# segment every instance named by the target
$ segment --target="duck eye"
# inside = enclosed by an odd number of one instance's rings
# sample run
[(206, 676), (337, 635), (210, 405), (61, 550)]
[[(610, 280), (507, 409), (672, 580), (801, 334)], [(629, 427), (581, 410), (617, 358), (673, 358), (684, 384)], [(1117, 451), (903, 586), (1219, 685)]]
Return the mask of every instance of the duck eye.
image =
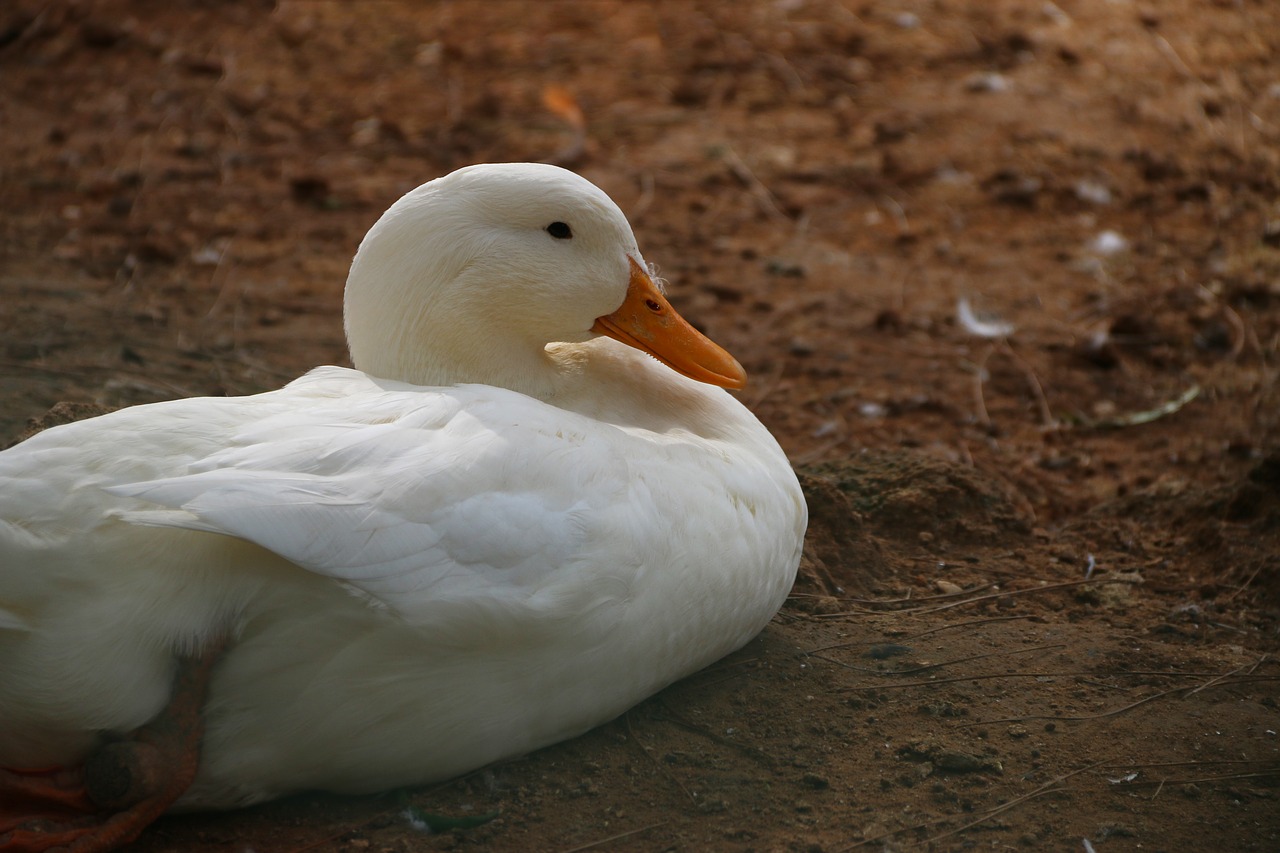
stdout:
[(566, 222), (556, 221), (546, 226), (545, 230), (553, 237), (557, 239), (570, 239), (573, 235), (570, 227)]

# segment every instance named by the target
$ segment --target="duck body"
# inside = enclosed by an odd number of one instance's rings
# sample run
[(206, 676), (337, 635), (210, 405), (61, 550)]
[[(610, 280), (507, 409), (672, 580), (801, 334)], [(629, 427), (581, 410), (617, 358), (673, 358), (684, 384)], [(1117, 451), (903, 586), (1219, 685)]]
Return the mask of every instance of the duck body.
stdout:
[(243, 398), (197, 398), (141, 406), (47, 430), (0, 456), (0, 768), (42, 767), (79, 762), (107, 733), (132, 731), (160, 713), (169, 698), (177, 660), (227, 638), (211, 677), (199, 771), (177, 808), (230, 808), (309, 788), (355, 794), (441, 780), (581, 733), (749, 641), (777, 611), (794, 580), (806, 521), (804, 498), (781, 448), (752, 414), (724, 390), (682, 376), (640, 351), (610, 338), (583, 335), (587, 340), (541, 343), (529, 382), (414, 384), (411, 369), (392, 379), (337, 367), (319, 368), (279, 390)]

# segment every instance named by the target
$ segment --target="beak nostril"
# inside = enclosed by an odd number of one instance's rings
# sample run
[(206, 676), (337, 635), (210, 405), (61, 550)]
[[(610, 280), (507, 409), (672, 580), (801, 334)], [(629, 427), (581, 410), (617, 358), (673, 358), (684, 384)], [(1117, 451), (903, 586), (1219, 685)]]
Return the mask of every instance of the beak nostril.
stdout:
[(661, 305), (656, 301), (651, 299), (646, 301), (646, 305), (651, 312), (658, 313), (661, 311)]

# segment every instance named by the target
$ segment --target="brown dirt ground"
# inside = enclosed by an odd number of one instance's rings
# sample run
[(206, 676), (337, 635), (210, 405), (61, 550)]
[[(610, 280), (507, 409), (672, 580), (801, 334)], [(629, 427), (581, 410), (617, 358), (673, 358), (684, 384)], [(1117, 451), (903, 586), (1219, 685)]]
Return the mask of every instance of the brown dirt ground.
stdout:
[[(758, 641), (584, 737), (431, 789), (357, 800), (310, 795), (236, 813), (163, 818), (135, 846), (136, 851), (671, 850), (1029, 849), (1280, 850), (1280, 430), (1280, 5), (1269, 0), (1126, 2), (967, 0), (703, 2), (14, 2), (0, 11), (0, 433), (10, 437), (59, 400), (121, 406), (177, 396), (243, 394), (274, 387), (319, 363), (345, 363), (339, 306), (346, 265), (366, 227), (404, 190), (464, 163), (554, 159), (598, 182), (630, 215), (647, 256), (663, 265), (678, 308), (737, 355), (755, 378), (743, 395), (803, 471), (814, 521), (796, 594)], [(402, 814), (402, 800), (451, 819), (498, 815), (476, 828), (417, 831)], [(960, 316), (962, 299), (984, 320), (1013, 325), (1006, 337), (986, 338)], [(585, 138), (575, 138), (565, 100), (585, 114)]]

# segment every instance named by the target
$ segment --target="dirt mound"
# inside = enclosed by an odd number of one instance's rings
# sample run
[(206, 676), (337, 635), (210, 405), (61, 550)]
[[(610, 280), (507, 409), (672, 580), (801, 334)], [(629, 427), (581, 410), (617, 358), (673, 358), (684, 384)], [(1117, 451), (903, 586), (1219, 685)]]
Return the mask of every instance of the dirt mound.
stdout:
[(848, 502), (851, 510), (867, 520), (872, 533), (889, 539), (937, 542), (940, 547), (993, 541), (998, 537), (1022, 537), (1030, 532), (1033, 520), (1024, 498), (1000, 478), (973, 467), (936, 458), (916, 451), (867, 450), (846, 460), (828, 462), (800, 469), (812, 491), (811, 509), (821, 517), (823, 513), (820, 482), (833, 486)]
[(18, 443), (46, 429), (108, 413), (112, 408), (92, 403), (70, 402), (65, 401), (57, 404), (43, 414), (29, 419), (25, 430), (10, 441), (0, 446), (6, 448)]
[(1081, 519), (1073, 529), (1090, 532), (1110, 546), (1169, 574), (1168, 568), (1175, 567), (1189, 579), (1182, 585), (1193, 588), (1197, 597), (1207, 602), (1238, 602), (1244, 591), (1258, 596), (1257, 603), (1265, 606), (1257, 615), (1269, 614), (1271, 622), (1280, 617), (1275, 608), (1280, 607), (1280, 453), (1273, 452), (1259, 460), (1233, 482), (1206, 488), (1178, 477), (1163, 479), (1101, 506)]
[(808, 466), (798, 471), (811, 516), (800, 576), (813, 587), (802, 584), (801, 589), (838, 596), (880, 594), (901, 585), (901, 578), (913, 575), (916, 569), (895, 556), (903, 543), (941, 556), (956, 547), (999, 543), (1004, 550), (1025, 539), (1031, 528), (1026, 503), (1009, 485), (976, 469), (936, 458), (917, 451), (865, 451), (847, 459)]

